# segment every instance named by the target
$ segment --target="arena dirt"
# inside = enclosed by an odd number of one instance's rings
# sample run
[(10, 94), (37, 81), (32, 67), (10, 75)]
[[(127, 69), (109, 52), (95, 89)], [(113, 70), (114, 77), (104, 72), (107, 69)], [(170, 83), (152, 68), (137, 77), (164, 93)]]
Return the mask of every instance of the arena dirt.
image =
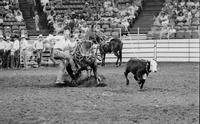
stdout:
[(54, 85), (56, 69), (51, 67), (47, 68), (23, 70), (0, 70), (0, 124), (78, 124), (199, 124), (199, 67), (198, 63), (159, 63), (159, 73), (151, 73), (144, 86), (144, 90), (140, 91), (138, 85), (131, 74), (129, 75), (130, 85), (126, 86), (125, 79), (123, 73), (126, 66), (116, 68), (114, 65), (106, 65), (106, 67), (99, 67), (98, 73), (104, 77), (103, 82), (108, 86), (102, 87), (87, 86), (77, 87), (58, 87)]

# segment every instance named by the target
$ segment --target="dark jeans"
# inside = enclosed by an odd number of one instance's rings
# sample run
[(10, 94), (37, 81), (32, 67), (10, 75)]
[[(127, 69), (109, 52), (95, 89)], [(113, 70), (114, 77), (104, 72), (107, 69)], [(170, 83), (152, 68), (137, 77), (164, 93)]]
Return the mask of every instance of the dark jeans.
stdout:
[(4, 58), (4, 50), (0, 50), (0, 69), (2, 67)]
[(38, 55), (37, 56), (37, 61), (39, 68), (41, 66), (41, 62), (42, 54), (42, 50), (37, 50), (33, 52), (35, 53), (34, 54)]
[(11, 50), (7, 50), (4, 52), (3, 63), (3, 67), (5, 68), (9, 68), (10, 66), (11, 61), (9, 60), (11, 60), (10, 51)]
[(10, 67), (13, 68), (19, 68), (20, 64), (20, 51), (18, 50), (14, 52), (14, 55), (10, 55)]

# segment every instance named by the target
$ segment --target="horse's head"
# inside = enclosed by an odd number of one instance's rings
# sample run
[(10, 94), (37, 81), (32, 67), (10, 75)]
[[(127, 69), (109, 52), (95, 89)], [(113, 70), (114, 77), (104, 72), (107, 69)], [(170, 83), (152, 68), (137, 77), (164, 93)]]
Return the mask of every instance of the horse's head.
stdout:
[(89, 56), (91, 54), (93, 43), (89, 41), (85, 41), (81, 42), (80, 48), (81, 50), (81, 54), (84, 56)]

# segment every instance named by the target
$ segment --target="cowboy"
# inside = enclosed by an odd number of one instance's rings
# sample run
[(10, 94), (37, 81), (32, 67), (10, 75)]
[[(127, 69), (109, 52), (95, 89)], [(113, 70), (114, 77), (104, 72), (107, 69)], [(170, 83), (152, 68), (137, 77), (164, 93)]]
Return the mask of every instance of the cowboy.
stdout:
[(4, 41), (4, 37), (1, 33), (0, 38), (0, 66), (1, 68), (4, 62), (4, 53), (6, 46), (6, 42)]
[(11, 49), (11, 68), (16, 67), (18, 68), (20, 63), (19, 64), (20, 60), (20, 56), (19, 58), (20, 54), (20, 44), (18, 38), (19, 38), (18, 35), (15, 35), (13, 39), (14, 39), (13, 45)]
[(11, 41), (10, 37), (6, 37), (6, 44), (4, 58), (4, 62), (3, 66), (6, 68), (12, 67), (10, 66), (11, 64), (11, 50), (13, 43)]
[(34, 51), (37, 55), (37, 59), (38, 67), (42, 66), (41, 65), (41, 61), (42, 53), (44, 49), (43, 40), (43, 36), (41, 33), (38, 37), (38, 39), (39, 40), (35, 41), (34, 46), (34, 50), (36, 51)]
[(25, 35), (21, 35), (20, 47), (21, 49), (20, 48), (20, 53), (21, 53), (23, 57), (24, 67), (27, 68), (28, 67), (27, 60), (27, 52), (29, 51), (27, 51), (30, 46), (27, 40), (26, 41), (26, 36)]
[(70, 35), (70, 32), (65, 36), (62, 35), (62, 32), (59, 32), (58, 36), (55, 36), (56, 41), (54, 46), (53, 49), (53, 55), (55, 59), (59, 60), (59, 72), (57, 74), (56, 84), (61, 84), (65, 83), (63, 81), (63, 77), (65, 70), (66, 65), (69, 64), (72, 66), (72, 69), (75, 73), (76, 69), (75, 64), (71, 55), (70, 52), (69, 45), (70, 47), (70, 40), (68, 39)]

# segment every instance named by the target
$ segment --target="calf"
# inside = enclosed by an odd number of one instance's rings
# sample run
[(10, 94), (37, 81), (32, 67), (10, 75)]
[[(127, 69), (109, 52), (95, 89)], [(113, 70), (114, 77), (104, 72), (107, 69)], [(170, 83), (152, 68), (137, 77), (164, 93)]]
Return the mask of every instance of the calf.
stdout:
[(140, 89), (142, 89), (146, 79), (148, 76), (150, 72), (157, 72), (157, 62), (153, 59), (149, 61), (145, 60), (137, 59), (130, 59), (127, 63), (126, 68), (124, 73), (126, 80), (126, 85), (129, 85), (129, 80), (127, 76), (128, 76), (129, 72), (132, 72), (133, 76), (134, 74), (134, 79), (137, 81), (140, 86)]

